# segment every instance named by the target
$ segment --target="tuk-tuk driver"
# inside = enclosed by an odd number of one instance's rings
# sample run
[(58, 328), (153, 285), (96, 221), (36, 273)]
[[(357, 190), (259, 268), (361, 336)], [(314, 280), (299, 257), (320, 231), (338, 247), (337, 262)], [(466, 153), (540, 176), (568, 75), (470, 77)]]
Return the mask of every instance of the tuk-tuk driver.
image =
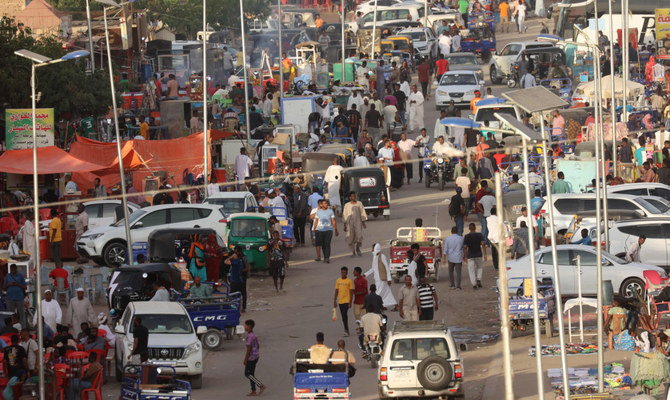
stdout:
[(189, 298), (206, 298), (212, 296), (211, 289), (210, 285), (202, 285), (201, 277), (197, 276), (194, 279), (194, 285), (190, 289)]

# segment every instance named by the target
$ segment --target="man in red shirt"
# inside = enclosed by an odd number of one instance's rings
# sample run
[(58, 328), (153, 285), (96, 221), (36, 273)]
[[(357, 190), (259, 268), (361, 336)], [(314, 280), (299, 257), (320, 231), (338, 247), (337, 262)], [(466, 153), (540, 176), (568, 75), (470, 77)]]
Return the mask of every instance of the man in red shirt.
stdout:
[(443, 74), (449, 71), (449, 64), (447, 60), (445, 59), (443, 54), (440, 54), (438, 59), (435, 63), (436, 67), (436, 79), (439, 85), (439, 83)]
[(55, 269), (50, 272), (49, 277), (53, 279), (54, 281), (54, 285), (57, 285), (57, 281), (56, 283), (57, 278), (64, 278), (64, 288), (69, 288), (68, 277), (68, 271), (63, 268), (62, 265), (57, 264)]
[(368, 284), (366, 278), (362, 274), (362, 269), (359, 267), (355, 267), (354, 270), (354, 312), (355, 318), (357, 321), (361, 319), (362, 311), (364, 311), (364, 301), (365, 297), (368, 293)]
[(424, 58), (421, 63), (418, 67), (417, 65), (418, 79), (421, 85), (423, 95), (426, 100), (429, 98), (428, 87), (429, 82), (430, 78), (430, 66), (427, 58)]

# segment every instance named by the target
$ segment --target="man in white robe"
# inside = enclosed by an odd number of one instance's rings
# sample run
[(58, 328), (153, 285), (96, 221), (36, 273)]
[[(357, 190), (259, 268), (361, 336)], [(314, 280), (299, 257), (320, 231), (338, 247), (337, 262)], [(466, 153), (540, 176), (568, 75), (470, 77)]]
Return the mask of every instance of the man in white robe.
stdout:
[(34, 213), (26, 213), (26, 220), (23, 227), (23, 251), (30, 254), (31, 259), (35, 260), (35, 227), (33, 221)]
[(340, 187), (341, 175), (343, 168), (339, 163), (338, 157), (333, 158), (333, 164), (327, 168), (324, 178), (324, 181), (327, 185), (328, 200), (331, 207), (335, 209), (336, 214), (339, 214), (341, 207), (341, 202), (339, 192)]
[(423, 127), (424, 123), (424, 98), (422, 92), (418, 91), (416, 85), (412, 85), (411, 88), (412, 92), (408, 98), (409, 106), (409, 130), (412, 131), (417, 132)]
[(74, 338), (75, 336), (76, 338), (81, 331), (81, 323), (86, 322), (93, 327), (96, 323), (97, 319), (90, 301), (84, 296), (84, 288), (77, 288), (76, 292), (77, 296), (71, 300), (68, 308), (66, 312), (64, 321), (72, 330)]
[(393, 308), (397, 307), (397, 302), (390, 288), (390, 285), (392, 281), (392, 277), (389, 265), (387, 259), (381, 252), (381, 247), (379, 243), (375, 243), (373, 250), (373, 258), (370, 271), (369, 269), (365, 274), (367, 276), (374, 275), (375, 284), (377, 289), (376, 292), (382, 298), (384, 308)]
[[(57, 330), (57, 325), (61, 324), (62, 318), (62, 311), (60, 306), (58, 302), (53, 299), (53, 294), (51, 290), (47, 289), (44, 293), (44, 298), (41, 302), (42, 312), (44, 319), (44, 323), (50, 326), (50, 327), (55, 333)], [(37, 326), (37, 313), (35, 313), (33, 320), (33, 326)]]
[(238, 184), (243, 185), (245, 179), (251, 176), (251, 169), (253, 165), (253, 161), (249, 158), (244, 147), (240, 149), (240, 154), (236, 157), (234, 171), (237, 178)]

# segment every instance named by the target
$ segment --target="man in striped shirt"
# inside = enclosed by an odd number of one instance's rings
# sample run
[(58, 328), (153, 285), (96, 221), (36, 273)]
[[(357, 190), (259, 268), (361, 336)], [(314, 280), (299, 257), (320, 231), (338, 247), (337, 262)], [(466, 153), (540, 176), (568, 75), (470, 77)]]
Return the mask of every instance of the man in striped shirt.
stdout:
[(438, 310), (438, 299), (435, 288), (430, 284), (427, 281), (425, 276), (420, 276), (420, 283), (418, 287), (418, 292), (420, 303), (421, 309), (420, 320), (433, 320), (434, 312)]

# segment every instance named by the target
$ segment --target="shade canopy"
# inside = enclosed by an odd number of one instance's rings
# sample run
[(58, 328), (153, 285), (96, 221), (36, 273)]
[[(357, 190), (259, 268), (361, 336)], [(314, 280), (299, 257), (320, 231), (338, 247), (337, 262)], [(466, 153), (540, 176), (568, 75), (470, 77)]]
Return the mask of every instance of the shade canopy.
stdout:
[[(99, 170), (104, 166), (85, 161), (71, 155), (58, 147), (52, 146), (42, 147), (37, 148), (38, 174), (56, 174), (74, 172), (87, 172)], [(0, 172), (29, 175), (27, 174), (33, 174), (33, 149), (25, 149), (21, 150), (9, 150), (0, 156)]]
[(507, 100), (503, 98), (495, 97), (491, 98), (485, 98), (477, 102), (476, 105), (477, 107), (489, 105), (500, 104), (507, 102)]
[(518, 106), (525, 111), (529, 113), (533, 113), (538, 112), (562, 108), (569, 104), (548, 89), (542, 86), (536, 86), (504, 93), (503, 92), (502, 96)]
[[(623, 79), (620, 77), (613, 77), (609, 75), (602, 77), (602, 94), (601, 98), (612, 98), (611, 82), (614, 78), (615, 91), (614, 96), (616, 99), (620, 99), (624, 97), (623, 86)], [(634, 98), (639, 95), (644, 93), (644, 85), (633, 81), (628, 81), (626, 84), (626, 98)], [(581, 94), (586, 97), (593, 98), (595, 97), (595, 81), (591, 81), (580, 84), (575, 90), (575, 94)]]

